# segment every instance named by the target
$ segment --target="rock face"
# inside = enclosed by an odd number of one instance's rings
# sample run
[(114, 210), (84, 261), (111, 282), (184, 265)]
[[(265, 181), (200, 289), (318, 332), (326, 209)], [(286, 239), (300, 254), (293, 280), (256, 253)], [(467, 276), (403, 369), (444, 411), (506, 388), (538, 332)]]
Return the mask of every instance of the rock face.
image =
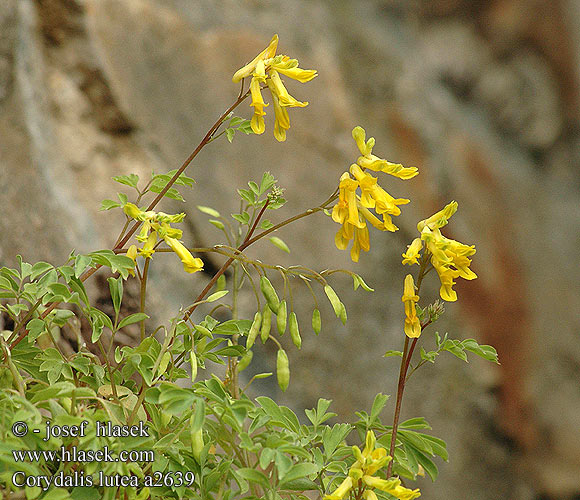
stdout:
[[(438, 482), (418, 481), (426, 499), (571, 498), (579, 494), (580, 446), (578, 308), (580, 204), (578, 81), (580, 49), (580, 12), (575, 1), (501, 0), (474, 2), (467, 0), (392, 0), (305, 2), (150, 0), (3, 0), (0, 4), (0, 172), (2, 205), (0, 259), (9, 264), (17, 252), (28, 258), (63, 262), (72, 248), (85, 251), (111, 246), (122, 220), (119, 214), (97, 212), (100, 200), (115, 196), (111, 176), (133, 172), (144, 176), (178, 167), (239, 90), (231, 81), (232, 73), (264, 47), (273, 32), (279, 33), (281, 49), (321, 75), (306, 85), (291, 85), (292, 94), (311, 105), (291, 111), (292, 126), (286, 143), (276, 144), (268, 118), (266, 134), (210, 144), (187, 171), (197, 182), (185, 205), (164, 204), (164, 211), (185, 210), (191, 225), (185, 239), (198, 246), (218, 243), (220, 235), (195, 209), (196, 204), (215, 206), (223, 213), (237, 211), (236, 190), (269, 169), (286, 189), (288, 215), (319, 204), (333, 191), (341, 174), (358, 155), (349, 132), (358, 123), (377, 139), (376, 154), (420, 168), (421, 175), (409, 182), (385, 182), (392, 195), (413, 199), (398, 221), (400, 232), (371, 234), (372, 248), (356, 266), (332, 245), (336, 224), (322, 216), (305, 219), (278, 234), (292, 244), (292, 257), (280, 256), (277, 249), (261, 243), (248, 254), (267, 262), (300, 263), (315, 269), (345, 267), (364, 275), (376, 293), (350, 292), (350, 281), (338, 277), (334, 282), (350, 312), (346, 329), (324, 308), (321, 337), (305, 335), (301, 353), (289, 349), (293, 377), (286, 401), (297, 408), (313, 405), (318, 397), (330, 398), (343, 419), (370, 405), (376, 392), (395, 394), (396, 361), (379, 355), (401, 345), (401, 284), (405, 274), (398, 257), (415, 235), (415, 223), (455, 198), (461, 207), (446, 235), (478, 246), (473, 266), (480, 279), (457, 285), (459, 301), (449, 305), (441, 331), (497, 346), (502, 365), (494, 369), (474, 361), (469, 370), (456, 359), (444, 359), (416, 374), (404, 403), (403, 418), (426, 414), (435, 434), (449, 442), (450, 464), (441, 464)], [(208, 277), (184, 276), (179, 265), (162, 259), (152, 267), (160, 319), (188, 302)], [(259, 362), (270, 368), (274, 362), (272, 353), (263, 352)], [(296, 303), (298, 313), (310, 314), (311, 303)], [(249, 315), (252, 296), (241, 301)], [(251, 116), (246, 103), (236, 113)], [(423, 293), (437, 294), (435, 285)]]

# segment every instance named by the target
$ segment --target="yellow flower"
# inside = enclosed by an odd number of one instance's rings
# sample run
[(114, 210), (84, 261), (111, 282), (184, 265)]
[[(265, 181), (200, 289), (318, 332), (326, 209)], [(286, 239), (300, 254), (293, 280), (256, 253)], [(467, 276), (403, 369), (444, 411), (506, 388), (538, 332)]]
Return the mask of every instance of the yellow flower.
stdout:
[(432, 230), (439, 229), (444, 226), (448, 223), (448, 219), (457, 211), (458, 205), (457, 201), (452, 201), (441, 210), (437, 212), (433, 215), (427, 219), (420, 221), (417, 226), (418, 231), (422, 232), (425, 227), (427, 227)]
[(400, 215), (401, 211), (398, 205), (408, 204), (410, 199), (395, 199), (377, 184), (378, 179), (363, 171), (357, 163), (350, 166), (350, 173), (356, 178), (360, 185), (361, 191), (361, 204), (365, 207), (370, 208), (374, 208), (379, 215), (385, 213), (396, 216)]
[[(372, 156), (371, 152), (375, 144), (374, 138), (366, 139), (365, 130), (358, 126), (352, 130), (352, 135), (362, 155), (356, 164), (351, 164), (350, 171), (354, 179), (346, 172), (341, 176), (339, 186), (339, 202), (333, 207), (332, 216), (333, 220), (343, 226), (335, 236), (335, 243), (338, 249), (346, 249), (350, 240), (355, 239), (350, 253), (353, 261), (358, 262), (361, 249), (367, 251), (370, 247), (368, 231), (366, 221), (370, 222), (373, 226), (382, 231), (397, 231), (398, 227), (394, 225), (391, 216), (398, 216), (401, 212), (399, 205), (407, 204), (410, 200), (401, 198), (395, 199), (380, 186), (376, 178), (364, 171), (368, 168), (379, 170), (394, 171), (390, 163)], [(410, 178), (417, 174), (417, 168), (405, 169), (401, 165), (399, 171), (401, 178)], [(368, 209), (372, 209), (382, 217), (382, 222)], [(360, 197), (356, 192), (360, 188), (361, 192)], [(383, 162), (379, 166), (376, 161)]]
[[(136, 265), (137, 251), (137, 246), (133, 244), (128, 248), (126, 256), (132, 259), (135, 265)], [(128, 271), (131, 276), (135, 276), (135, 273), (133, 269)]]
[(361, 249), (368, 252), (370, 249), (370, 240), (367, 226), (361, 228), (357, 227), (346, 222), (335, 235), (335, 244), (339, 250), (346, 250), (351, 239), (353, 239), (353, 245), (350, 252), (351, 258), (354, 262), (358, 262)]
[(275, 119), (274, 135), (276, 139), (280, 142), (284, 142), (286, 139), (286, 130), (290, 129), (290, 124), (288, 112), (286, 107), (281, 106), (277, 96), (272, 89), (272, 82), (269, 78), (266, 82), (272, 93), (272, 100), (274, 105)]
[(421, 238), (415, 238), (405, 253), (402, 254), (403, 258), (402, 263), (410, 265), (414, 264), (418, 264), (418, 258), (423, 247), (423, 244)]
[(476, 253), (475, 246), (461, 243), (443, 236), (440, 229), (448, 224), (449, 219), (457, 210), (458, 206), (457, 202), (453, 201), (444, 208), (430, 217), (419, 222), (417, 228), (420, 233), (420, 238), (416, 238), (408, 248), (406, 253), (403, 253), (403, 264), (418, 264), (417, 258), (424, 242), (427, 250), (431, 255), (430, 261), (437, 272), (441, 281), (440, 295), (443, 300), (450, 301), (457, 301), (457, 295), (453, 288), (455, 278), (460, 277), (469, 281), (478, 277), (469, 267), (471, 263), (470, 256)]
[(276, 53), (278, 42), (278, 36), (276, 33), (271, 40), (267, 48), (265, 49), (249, 63), (237, 71), (234, 75), (232, 79), (234, 83), (240, 82), (244, 78), (250, 76), (255, 69), (258, 63), (274, 57)]
[(400, 480), (397, 478), (387, 480), (365, 475), (362, 479), (365, 485), (387, 493), (401, 500), (412, 500), (421, 496), (419, 489), (411, 490), (401, 486)]
[(267, 114), (262, 110), (268, 105), (264, 103), (260, 88), (260, 81), (258, 78), (254, 77), (251, 82), (250, 87), (252, 99), (250, 106), (254, 107), (254, 114), (251, 120), (251, 128), (255, 134), (262, 134), (265, 130), (265, 123), (263, 117)]
[(274, 60), (271, 65), (271, 68), (282, 74), (300, 82), (305, 83), (310, 81), (317, 76), (317, 70), (305, 70), (298, 67), (298, 61), (295, 59), (291, 59), (287, 56), (283, 56), (282, 60), (278, 62), (279, 61)]
[(421, 334), (421, 325), (416, 312), (416, 303), (419, 299), (419, 296), (415, 292), (415, 287), (413, 278), (411, 274), (408, 274), (405, 279), (404, 284), (404, 293), (402, 297), (402, 302), (404, 303), (405, 313), (404, 331), (407, 336), (411, 338), (418, 338)]
[(145, 258), (150, 258), (153, 254), (155, 252), (154, 248), (157, 242), (158, 236), (156, 231), (152, 231), (149, 235), (143, 247), (139, 251), (139, 255)]
[(247, 77), (252, 76), (250, 87), (252, 98), (251, 106), (254, 107), (254, 115), (251, 121), (252, 130), (257, 134), (263, 133), (265, 129), (264, 118), (265, 114), (264, 109), (266, 105), (261, 94), (261, 85), (265, 83), (271, 92), (275, 115), (274, 137), (281, 142), (286, 140), (286, 131), (291, 127), (286, 107), (306, 107), (309, 102), (302, 102), (297, 100), (289, 94), (279, 74), (287, 76), (303, 83), (310, 81), (317, 76), (317, 70), (305, 70), (298, 67), (298, 61), (282, 55), (275, 56), (279, 37), (275, 34), (268, 47), (249, 63), (234, 74), (233, 81), (238, 82)]
[(356, 191), (359, 185), (357, 181), (351, 178), (349, 174), (346, 172), (340, 177), (339, 190), (339, 203), (333, 208), (332, 217), (334, 221), (342, 224), (346, 222), (356, 227), (361, 228), (365, 227), (366, 224), (360, 220), (357, 207)]
[(203, 270), (203, 261), (199, 258), (194, 258), (187, 248), (177, 239), (166, 236), (164, 239), (165, 241), (176, 254), (178, 255), (182, 262), (184, 267), (184, 270), (189, 273), (192, 273)]
[[(375, 448), (376, 444), (376, 439), (373, 431), (368, 431), (365, 440), (365, 447), (362, 452), (357, 446), (353, 446), (352, 450), (356, 460), (350, 468), (347, 478), (341, 484), (331, 495), (326, 495), (323, 500), (340, 500), (346, 496), (351, 490), (360, 486), (361, 480), (365, 477), (369, 477), (387, 464), (391, 459), (385, 448)], [(376, 495), (370, 490), (366, 490), (370, 492), (364, 498), (370, 500), (376, 500)]]
[(404, 167), (403, 165), (393, 163), (378, 157), (372, 154), (372, 149), (375, 143), (375, 139), (371, 138), (366, 142), (366, 132), (362, 127), (358, 126), (353, 129), (352, 134), (362, 155), (358, 158), (357, 163), (360, 167), (369, 169), (375, 171), (381, 171), (402, 179), (408, 179), (412, 178), (418, 174), (418, 169), (415, 167)]
[(338, 488), (331, 494), (324, 497), (324, 500), (341, 500), (351, 491), (353, 484), (353, 478), (348, 475)]
[(271, 69), (269, 74), (271, 83), (269, 87), (274, 95), (275, 94), (281, 106), (286, 107), (304, 107), (308, 105), (308, 102), (301, 102), (297, 100), (289, 94), (282, 81), (277, 71), (273, 69)]
[(123, 210), (125, 214), (132, 218), (136, 220), (143, 221), (145, 220), (145, 212), (138, 208), (135, 204), (131, 203), (125, 203), (124, 207), (123, 205)]

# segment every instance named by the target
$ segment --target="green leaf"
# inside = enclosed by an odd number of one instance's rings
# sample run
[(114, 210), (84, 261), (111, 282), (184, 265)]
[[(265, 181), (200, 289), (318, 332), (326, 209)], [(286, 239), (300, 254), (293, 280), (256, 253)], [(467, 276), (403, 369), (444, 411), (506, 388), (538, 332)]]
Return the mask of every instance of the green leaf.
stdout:
[(75, 274), (74, 274), (76, 278), (79, 278), (85, 270), (91, 263), (92, 260), (90, 256), (86, 255), (77, 255), (75, 259), (75, 267), (74, 265)]
[(135, 313), (125, 317), (119, 324), (117, 329), (121, 329), (131, 324), (133, 324), (144, 320), (149, 318), (149, 316), (143, 313)]
[(122, 299), (123, 295), (123, 282), (122, 278), (116, 279), (110, 276), (107, 280), (109, 284), (109, 288), (114, 309), (116, 314), (119, 314)]
[(225, 131), (226, 136), (228, 141), (229, 141), (231, 144), (235, 135), (235, 129), (230, 128), (226, 128)]
[(280, 486), (282, 489), (286, 483), (317, 473), (319, 471), (319, 467), (315, 464), (311, 463), (299, 463), (292, 466), (281, 479)]
[(401, 351), (393, 350), (389, 350), (382, 356), (385, 357), (390, 357), (397, 356), (402, 358), (403, 357), (403, 353)]
[(329, 427), (325, 427), (322, 434), (322, 439), (326, 458), (331, 458), (339, 445), (348, 435), (352, 431), (352, 426), (348, 424), (335, 424), (332, 428)]
[(106, 211), (115, 208), (121, 207), (120, 203), (113, 200), (107, 199), (103, 200), (102, 199), (101, 205), (99, 210), (102, 211)]
[(123, 206), (127, 203), (128, 199), (127, 195), (124, 193), (117, 193), (118, 199), (119, 199), (122, 206)]
[(225, 225), (220, 221), (212, 219), (211, 218), (208, 222), (210, 223), (219, 229), (222, 230), (225, 228)]
[(222, 356), (233, 357), (238, 356), (242, 356), (246, 353), (246, 349), (240, 345), (230, 345), (232, 346), (227, 346), (220, 349), (216, 351), (213, 351), (214, 354)]
[(279, 238), (274, 236), (269, 238), (270, 242), (275, 246), (281, 250), (289, 254), (290, 250), (288, 246), (283, 240)]
[[(173, 169), (164, 174), (154, 174), (152, 178), (156, 183), (160, 183), (164, 187), (172, 179), (177, 172), (177, 169)], [(183, 173), (176, 179), (175, 184), (183, 186), (192, 187), (195, 182), (195, 180)]]
[(434, 363), (435, 362), (435, 358), (438, 356), (438, 352), (434, 351), (426, 352), (423, 347), (421, 347), (420, 352), (421, 359)]
[(273, 175), (269, 172), (265, 172), (262, 177), (260, 185), (259, 193), (262, 194), (266, 192), (272, 188), (275, 184), (276, 180)]
[[(54, 266), (46, 262), (38, 262), (33, 265), (30, 276), (30, 280), (34, 280), (39, 276), (43, 274), (51, 269), (53, 269)], [(1, 286), (0, 284), (0, 288), (4, 288)]]
[(438, 475), (438, 469), (434, 462), (426, 455), (418, 450), (414, 450), (415, 455), (418, 462), (423, 468), (430, 477), (432, 481), (435, 481)]
[(249, 180), (248, 185), (250, 188), (254, 193), (254, 194), (259, 196), (260, 195), (260, 191), (258, 186), (254, 181), (250, 181)]
[(139, 176), (135, 174), (130, 174), (128, 175), (114, 176), (112, 179), (117, 182), (121, 184), (127, 185), (131, 187), (136, 188), (139, 180)]
[(371, 410), (370, 416), (371, 424), (375, 421), (385, 406), (390, 396), (379, 393), (375, 397)]
[(467, 339), (461, 342), (461, 344), (464, 349), (477, 355), (489, 361), (499, 364), (498, 357), (496, 349), (492, 346), (488, 345), (480, 345), (473, 339)]
[(191, 433), (194, 433), (202, 429), (205, 418), (205, 401), (201, 398), (196, 401), (196, 403), (192, 421), (192, 426), (190, 430)]
[(197, 205), (197, 209), (204, 213), (213, 217), (220, 217), (220, 213), (216, 210), (210, 207)]
[[(431, 429), (431, 428), (427, 421), (422, 417), (416, 417), (405, 421), (398, 426), (403, 429)], [(427, 436), (426, 434), (422, 436)]]
[(465, 353), (460, 341), (456, 340), (447, 340), (443, 343), (442, 350), (449, 352), (463, 361), (468, 362), (467, 356)]
[(240, 124), (246, 121), (244, 118), (233, 116), (230, 121), (229, 123), (229, 127), (235, 127)]
[(247, 468), (241, 468), (236, 471), (236, 474), (243, 478), (252, 483), (258, 484), (268, 491), (271, 487), (268, 479), (265, 474), (255, 469)]
[(185, 411), (190, 408), (195, 400), (198, 399), (192, 390), (179, 387), (171, 383), (164, 382), (159, 387), (160, 390), (159, 395), (159, 402), (162, 404), (166, 411), (174, 415), (180, 415)]
[(232, 217), (239, 222), (246, 225), (249, 223), (250, 217), (248, 213), (246, 212), (244, 212), (240, 214), (231, 214)]
[(26, 327), (28, 331), (28, 342), (32, 342), (38, 338), (45, 330), (45, 322), (40, 319), (36, 318), (31, 320), (27, 323)]

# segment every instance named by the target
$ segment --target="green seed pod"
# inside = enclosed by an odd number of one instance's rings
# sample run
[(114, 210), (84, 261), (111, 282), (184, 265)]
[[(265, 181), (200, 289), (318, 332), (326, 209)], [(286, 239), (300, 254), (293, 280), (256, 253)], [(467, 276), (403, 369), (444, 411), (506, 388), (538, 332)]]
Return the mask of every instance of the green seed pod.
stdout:
[(271, 322), (272, 312), (268, 305), (265, 305), (262, 315), (261, 336), (262, 343), (266, 342), (269, 336), (271, 328)]
[(345, 325), (347, 321), (347, 313), (346, 308), (342, 302), (339, 304), (341, 305), (341, 309), (339, 317), (344, 326)]
[(277, 315), (277, 327), (279, 335), (283, 335), (285, 333), (287, 324), (287, 305), (285, 300), (282, 300), (279, 305)]
[(253, 358), (253, 351), (249, 350), (240, 358), (240, 359), (237, 366), (238, 372), (240, 372), (247, 368), (251, 362)]
[(226, 278), (224, 274), (221, 274), (216, 283), (216, 291), (221, 291), (225, 289), (226, 285)]
[(328, 285), (324, 286), (324, 291), (330, 301), (335, 313), (337, 317), (340, 317), (342, 308), (344, 307), (335, 291)]
[(279, 304), (280, 302), (275, 290), (268, 278), (264, 276), (260, 281), (260, 287), (263, 294), (267, 301), (268, 305), (273, 313), (277, 313)]
[(262, 321), (262, 315), (260, 312), (256, 312), (251, 326), (248, 335), (246, 346), (247, 349), (250, 349), (254, 343), (257, 336), (259, 332)]
[(279, 387), (283, 390), (281, 391), (286, 391), (289, 384), (290, 376), (289, 363), (288, 358), (286, 353), (283, 349), (279, 349), (277, 356), (277, 376)]
[(298, 323), (296, 313), (292, 312), (289, 318), (289, 329), (291, 338), (295, 346), (299, 349), (301, 348), (302, 340), (299, 331)]
[(162, 357), (160, 362), (158, 366), (157, 375), (159, 376), (164, 373), (166, 371), (170, 361), (171, 361), (171, 355), (169, 352), (165, 352)]
[(192, 450), (194, 456), (197, 461), (199, 461), (202, 452), (204, 448), (203, 431), (201, 428), (199, 430), (190, 433)]
[(193, 350), (193, 349), (190, 352), (191, 373), (191, 378), (192, 382), (194, 382), (196, 378), (198, 370), (197, 356)]
[(316, 335), (320, 334), (321, 328), (321, 319), (320, 312), (318, 309), (314, 309), (312, 317), (312, 327)]

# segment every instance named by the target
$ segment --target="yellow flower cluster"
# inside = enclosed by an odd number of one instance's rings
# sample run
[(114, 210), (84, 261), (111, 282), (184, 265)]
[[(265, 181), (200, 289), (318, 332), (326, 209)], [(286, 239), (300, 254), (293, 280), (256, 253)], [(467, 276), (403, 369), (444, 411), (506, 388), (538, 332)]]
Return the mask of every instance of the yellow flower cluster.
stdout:
[(375, 448), (376, 440), (374, 433), (369, 431), (366, 437), (365, 449), (362, 452), (357, 446), (353, 446), (353, 453), (356, 460), (349, 470), (349, 474), (333, 493), (329, 495), (325, 495), (324, 500), (342, 500), (354, 490), (358, 490), (362, 487), (364, 491), (361, 497), (365, 500), (379, 500), (373, 489), (377, 489), (381, 491), (389, 494), (400, 500), (412, 500), (421, 496), (419, 489), (411, 490), (402, 486), (399, 478), (383, 479), (373, 476), (376, 472), (387, 464), (391, 459), (385, 448)]
[(469, 267), (471, 261), (468, 257), (476, 253), (475, 245), (466, 245), (454, 240), (444, 237), (439, 230), (448, 223), (448, 219), (456, 212), (458, 205), (454, 200), (442, 210), (436, 213), (427, 219), (420, 221), (417, 226), (420, 236), (409, 245), (406, 252), (402, 254), (403, 258), (402, 263), (410, 265), (417, 264), (424, 244), (429, 253), (431, 263), (438, 273), (441, 282), (440, 295), (443, 300), (450, 301), (457, 301), (457, 295), (453, 288), (455, 278), (460, 277), (470, 280), (478, 277)]
[(290, 122), (287, 107), (306, 107), (309, 102), (300, 102), (289, 94), (282, 81), (280, 74), (304, 83), (308, 82), (317, 76), (316, 70), (305, 70), (298, 67), (298, 61), (285, 55), (276, 55), (278, 40), (278, 35), (274, 35), (268, 47), (249, 63), (237, 71), (232, 78), (234, 83), (238, 82), (247, 77), (252, 76), (250, 87), (252, 99), (251, 105), (254, 109), (254, 115), (251, 121), (251, 128), (255, 134), (262, 134), (265, 130), (264, 116), (267, 115), (263, 109), (269, 105), (264, 102), (261, 92), (261, 85), (265, 84), (270, 90), (274, 106), (275, 118), (274, 136), (279, 141), (286, 141), (286, 132), (290, 127)]
[[(407, 204), (411, 200), (405, 199), (396, 199), (378, 185), (378, 179), (369, 174), (365, 170), (370, 170), (384, 172), (404, 180), (412, 178), (418, 174), (417, 168), (413, 167), (406, 168), (399, 164), (391, 163), (372, 154), (372, 149), (375, 143), (374, 137), (367, 141), (365, 130), (358, 126), (353, 129), (352, 134), (361, 154), (356, 163), (351, 165), (350, 172), (346, 172), (340, 177), (339, 192), (339, 201), (333, 208), (332, 217), (334, 221), (343, 225), (335, 237), (335, 243), (338, 249), (345, 250), (352, 239), (353, 243), (350, 254), (353, 261), (358, 262), (361, 249), (367, 252), (370, 248), (370, 244), (367, 221), (379, 230), (395, 232), (398, 228), (392, 222), (391, 216), (398, 216), (401, 212), (399, 205)], [(383, 217), (381, 222), (369, 209), (374, 209), (376, 213)], [(362, 194), (357, 194), (359, 187)]]
[(135, 238), (143, 244), (142, 248), (138, 249), (136, 245), (131, 245), (128, 250), (127, 255), (135, 261), (138, 254), (145, 258), (150, 258), (155, 251), (158, 239), (163, 239), (167, 244), (178, 256), (182, 261), (185, 271), (189, 273), (194, 273), (203, 269), (203, 261), (199, 258), (194, 258), (189, 251), (179, 240), (182, 236), (182, 231), (178, 229), (171, 227), (169, 223), (178, 223), (183, 221), (185, 214), (183, 213), (172, 215), (166, 214), (162, 212), (146, 211), (141, 210), (134, 203), (126, 203), (123, 208), (126, 215), (143, 223), (140, 232)]

